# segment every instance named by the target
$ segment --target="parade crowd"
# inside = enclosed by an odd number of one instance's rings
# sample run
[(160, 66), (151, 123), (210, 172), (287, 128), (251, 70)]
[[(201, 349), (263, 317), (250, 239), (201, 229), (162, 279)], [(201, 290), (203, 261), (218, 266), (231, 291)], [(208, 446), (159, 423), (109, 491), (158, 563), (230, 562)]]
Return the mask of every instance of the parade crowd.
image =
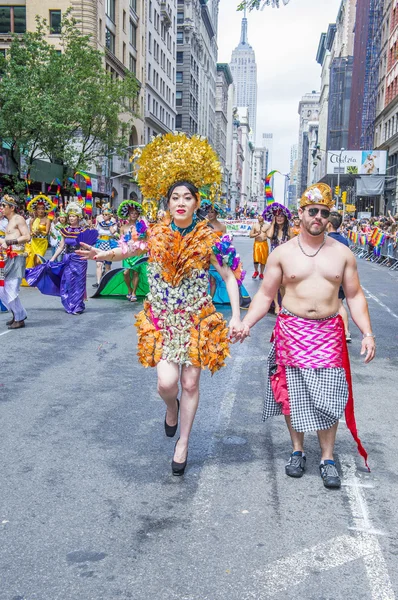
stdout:
[[(164, 428), (167, 437), (174, 437), (180, 427), (171, 466), (173, 475), (182, 477), (187, 466), (189, 440), (199, 400), (200, 375), (204, 368), (214, 373), (226, 366), (231, 344), (244, 342), (253, 327), (272, 309), (277, 316), (266, 368), (267, 380), (259, 383), (265, 394), (262, 419), (284, 414), (292, 444), (292, 452), (285, 468), (286, 476), (302, 478), (306, 468), (304, 437), (306, 431), (317, 431), (321, 453), (320, 474), (325, 488), (340, 488), (341, 480), (334, 459), (334, 447), (338, 424), (343, 414), (348, 427), (367, 465), (367, 454), (357, 433), (347, 341), (351, 341), (345, 300), (352, 319), (362, 333), (361, 353), (366, 363), (374, 359), (376, 348), (367, 303), (359, 281), (355, 256), (349, 249), (346, 235), (359, 225), (349, 221), (342, 223), (342, 215), (336, 211), (330, 187), (321, 183), (309, 187), (303, 195), (296, 216), (276, 201), (268, 205), (249, 232), (253, 242), (253, 278), (262, 282), (252, 300), (243, 284), (245, 271), (223, 218), (226, 214), (216, 200), (222, 176), (218, 158), (205, 139), (168, 134), (157, 138), (145, 147), (139, 158), (138, 181), (144, 198), (156, 199), (159, 209), (156, 214), (144, 215), (142, 205), (132, 200), (121, 202), (116, 215), (107, 205), (94, 220), (83, 212), (84, 206), (73, 199), (50, 220), (49, 216), (56, 208), (51, 199), (41, 194), (29, 201), (27, 219), (20, 214), (20, 203), (14, 195), (6, 194), (0, 199), (0, 300), (11, 315), (6, 327), (14, 330), (24, 328), (27, 315), (19, 297), (21, 283), (37, 288), (42, 294), (60, 297), (64, 310), (73, 316), (85, 311), (87, 260), (97, 263), (94, 295), (124, 295), (133, 303), (139, 295), (144, 298), (143, 308), (136, 316), (138, 360), (145, 367), (157, 367), (157, 390), (166, 405)], [(229, 302), (232, 316), (228, 325), (216, 305)], [(382, 222), (383, 230), (395, 227), (395, 220), (390, 216), (390, 222)], [(52, 257), (46, 261), (48, 246), (52, 249)], [(380, 229), (380, 221), (366, 226)], [(120, 261), (122, 268), (112, 268), (112, 263)], [(241, 308), (248, 309), (242, 320)]]

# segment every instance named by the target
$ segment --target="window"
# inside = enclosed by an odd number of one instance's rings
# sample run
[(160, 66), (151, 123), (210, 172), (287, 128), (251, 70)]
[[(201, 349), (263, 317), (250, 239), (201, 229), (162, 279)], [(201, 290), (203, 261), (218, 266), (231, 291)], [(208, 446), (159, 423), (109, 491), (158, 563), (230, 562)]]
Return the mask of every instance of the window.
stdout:
[(129, 68), (130, 72), (136, 75), (136, 60), (130, 53), (129, 62)]
[(123, 10), (122, 25), (123, 30), (125, 33), (126, 29), (126, 11)]
[(8, 33), (12, 31), (11, 26), (11, 9), (12, 8), (4, 6), (0, 7), (0, 33)]
[(115, 0), (106, 0), (106, 5), (105, 9), (106, 11), (106, 15), (113, 21), (111, 22), (115, 22)]
[(135, 12), (137, 12), (137, 0), (130, 0), (130, 8)]
[(150, 32), (148, 34), (148, 49), (149, 53), (152, 53), (152, 47), (151, 49), (152, 41), (152, 36)]
[(152, 22), (152, 0), (150, 0), (149, 5), (149, 21)]
[(134, 23), (130, 20), (130, 44), (135, 48), (136, 48), (137, 36), (137, 28)]
[(14, 33), (22, 33), (26, 32), (26, 6), (0, 6), (0, 34), (5, 33), (5, 34), (13, 32)]
[[(26, 6), (13, 6), (14, 20), (14, 33), (22, 33), (26, 32)], [(61, 11), (52, 11), (55, 12), (59, 12), (59, 28), (60, 30)]]
[(123, 43), (122, 50), (122, 60), (124, 66), (126, 63), (126, 45), (127, 44)]
[(178, 31), (177, 34), (177, 44), (183, 44), (184, 42), (183, 37), (183, 33), (182, 31)]
[(177, 71), (176, 74), (176, 83), (183, 83), (183, 72), (181, 71)]
[(183, 100), (183, 92), (181, 91), (176, 91), (176, 106), (182, 106)]
[(113, 53), (115, 53), (115, 35), (107, 28), (106, 27), (105, 38), (105, 44), (107, 49)]
[(182, 116), (181, 114), (177, 114), (176, 119), (176, 128), (178, 129), (182, 128)]
[(177, 51), (176, 56), (176, 60), (177, 64), (183, 64), (183, 54), (185, 54), (181, 51)]
[(179, 12), (181, 11), (177, 12), (177, 24), (183, 24), (184, 22), (184, 12)]

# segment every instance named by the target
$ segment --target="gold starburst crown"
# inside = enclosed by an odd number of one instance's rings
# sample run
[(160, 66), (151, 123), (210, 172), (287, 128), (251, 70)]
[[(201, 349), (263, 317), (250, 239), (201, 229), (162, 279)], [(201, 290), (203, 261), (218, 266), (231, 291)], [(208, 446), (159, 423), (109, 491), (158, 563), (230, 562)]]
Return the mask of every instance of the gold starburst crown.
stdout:
[(186, 180), (192, 182), (198, 189), (208, 185), (210, 189), (210, 200), (214, 200), (219, 191), (222, 178), (221, 165), (217, 155), (205, 137), (194, 136), (189, 138), (183, 133), (171, 133), (157, 136), (142, 149), (136, 150), (131, 160), (135, 161), (135, 174), (142, 193), (145, 199), (159, 201), (166, 196), (171, 185), (177, 181)]
[(331, 187), (326, 184), (322, 183), (319, 183), (309, 186), (302, 196), (300, 202), (300, 209), (313, 204), (324, 205), (331, 209), (333, 208), (334, 204)]

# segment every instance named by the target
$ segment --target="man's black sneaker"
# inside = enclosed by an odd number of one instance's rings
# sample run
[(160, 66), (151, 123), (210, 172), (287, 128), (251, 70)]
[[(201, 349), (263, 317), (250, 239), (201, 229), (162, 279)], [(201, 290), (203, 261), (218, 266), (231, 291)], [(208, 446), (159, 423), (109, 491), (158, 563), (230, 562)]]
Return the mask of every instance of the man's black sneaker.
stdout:
[(341, 480), (335, 465), (335, 462), (331, 460), (326, 460), (320, 464), (320, 473), (325, 487), (331, 489), (339, 489), (341, 486)]
[(92, 285), (93, 288), (98, 288), (99, 286), (99, 284), (97, 283), (95, 283), (93, 284)]
[(303, 476), (305, 470), (306, 460), (306, 456), (300, 451), (296, 451), (291, 454), (289, 461), (286, 465), (285, 468), (286, 475), (291, 476), (289, 477), (299, 478)]

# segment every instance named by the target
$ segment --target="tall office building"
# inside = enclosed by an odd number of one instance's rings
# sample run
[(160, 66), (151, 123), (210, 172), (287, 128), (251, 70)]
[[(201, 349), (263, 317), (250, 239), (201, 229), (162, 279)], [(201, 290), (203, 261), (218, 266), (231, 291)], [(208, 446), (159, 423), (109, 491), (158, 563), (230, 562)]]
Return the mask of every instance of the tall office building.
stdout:
[(217, 68), (217, 36), (219, 0), (191, 0), (178, 0), (177, 5), (176, 97), (176, 129), (185, 132), (190, 135), (197, 134), (207, 137), (214, 148), (216, 144), (216, 104)]
[(251, 131), (251, 139), (255, 144), (256, 136), (257, 95), (257, 67), (255, 57), (255, 53), (248, 41), (248, 26), (245, 12), (242, 22), (241, 37), (239, 45), (233, 50), (231, 60), (230, 67), (234, 82), (236, 91), (235, 105), (241, 107), (248, 107), (249, 124)]
[(273, 168), (273, 134), (271, 133), (263, 133), (262, 136), (262, 147), (266, 148), (267, 150), (268, 157), (267, 162), (267, 168), (269, 173)]
[(146, 94), (145, 107), (145, 125), (146, 129), (145, 142), (149, 142), (152, 136), (169, 132), (175, 129), (176, 107), (176, 88), (175, 84), (176, 72), (176, 0), (149, 0), (146, 4), (146, 75), (145, 90)]

